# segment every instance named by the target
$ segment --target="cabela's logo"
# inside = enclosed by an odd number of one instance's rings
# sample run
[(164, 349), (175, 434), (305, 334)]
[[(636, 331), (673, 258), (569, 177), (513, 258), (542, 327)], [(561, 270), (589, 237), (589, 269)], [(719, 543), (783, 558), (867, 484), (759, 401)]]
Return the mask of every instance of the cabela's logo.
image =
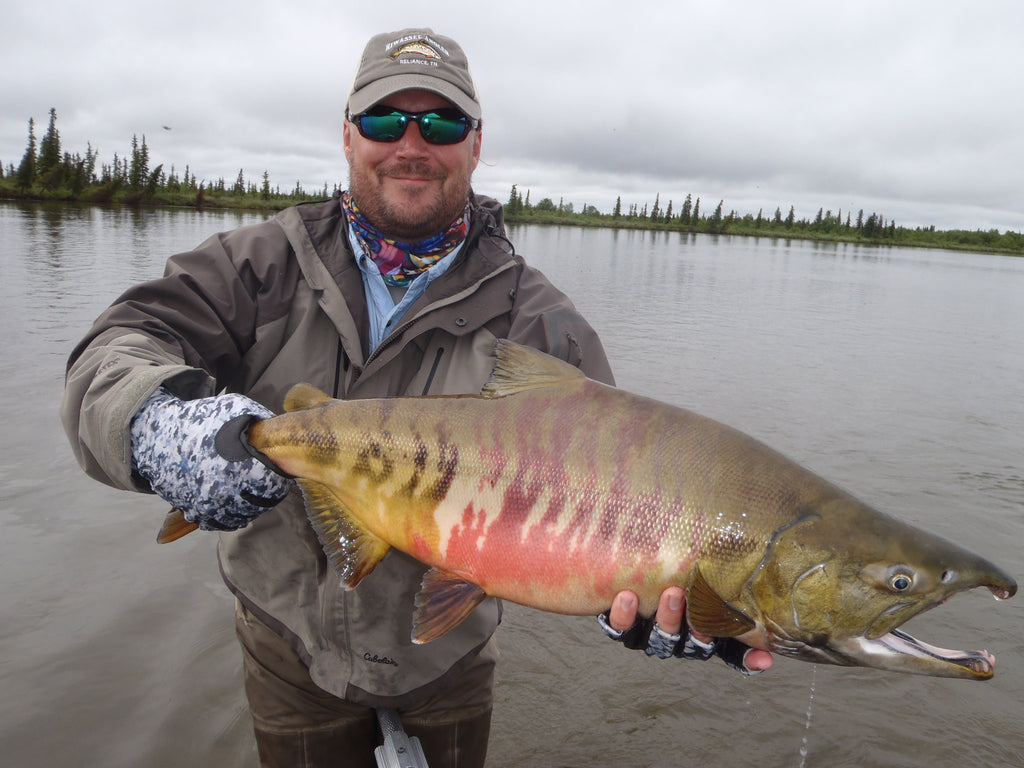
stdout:
[(363, 656), (363, 660), (375, 663), (389, 665), (398, 666), (398, 663), (392, 658), (385, 656), (379, 656), (376, 654), (372, 654), (369, 652), (365, 652)]

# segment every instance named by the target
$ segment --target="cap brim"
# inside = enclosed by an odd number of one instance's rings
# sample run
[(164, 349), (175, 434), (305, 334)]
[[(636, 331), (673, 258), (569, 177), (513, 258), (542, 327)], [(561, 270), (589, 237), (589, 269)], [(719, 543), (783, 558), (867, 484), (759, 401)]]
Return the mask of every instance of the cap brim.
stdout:
[(436, 77), (413, 74), (403, 74), (380, 79), (351, 94), (348, 103), (348, 114), (358, 114), (367, 110), (398, 92), (409, 90), (423, 90), (434, 93), (448, 100), (469, 117), (475, 119), (481, 119), (481, 109), (479, 104), (458, 87)]

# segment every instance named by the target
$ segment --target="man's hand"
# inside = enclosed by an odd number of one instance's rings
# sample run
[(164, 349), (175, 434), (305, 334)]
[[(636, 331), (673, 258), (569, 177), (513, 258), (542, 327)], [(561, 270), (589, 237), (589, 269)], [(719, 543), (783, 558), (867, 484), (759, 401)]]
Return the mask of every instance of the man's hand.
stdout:
[(131, 444), (134, 469), (156, 493), (183, 512), (186, 519), (205, 530), (234, 530), (245, 526), (260, 514), (280, 502), (288, 493), (290, 481), (263, 463), (264, 459), (246, 444), (245, 431), (251, 421), (270, 417), (274, 414), (251, 399), (235, 394), (185, 401), (160, 388), (146, 402), (133, 419), (131, 426)]
[(637, 621), (638, 601), (636, 595), (628, 590), (617, 594), (608, 612), (598, 618), (608, 635), (632, 648), (643, 648), (646, 653), (664, 658), (674, 655), (688, 658), (705, 659), (717, 654), (728, 664), (750, 675), (770, 668), (774, 660), (769, 652), (751, 648), (731, 638), (715, 639), (685, 627), (685, 593), (680, 587), (669, 587), (662, 593), (653, 626), (643, 620)]

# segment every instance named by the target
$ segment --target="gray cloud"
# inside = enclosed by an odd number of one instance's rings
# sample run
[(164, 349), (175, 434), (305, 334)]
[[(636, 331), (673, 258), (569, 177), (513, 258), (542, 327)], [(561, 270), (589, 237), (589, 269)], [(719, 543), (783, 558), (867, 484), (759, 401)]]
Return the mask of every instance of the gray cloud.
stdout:
[(140, 10), (137, 4), (100, 0), (87, 4), (57, 2), (4, 10), (10, 42), (0, 53), (0, 87), (5, 95), (0, 121), (0, 162), (17, 164), (24, 150), (27, 118), (34, 116), (41, 137), (50, 106), (57, 108), (64, 149), (84, 152), (87, 140), (100, 150), (103, 163), (129, 151), (132, 134), (145, 135), (153, 159), (211, 180), (236, 178), (240, 166), (252, 180), (269, 170), (273, 184), (317, 189), (348, 178), (339, 143), (344, 98), (361, 48), (373, 32), (424, 23), (459, 40), (469, 52), (485, 109), (484, 164), (477, 170), (476, 188), (504, 199), (513, 183), (532, 194), (610, 209), (618, 195), (626, 202), (680, 201), (688, 193), (742, 213), (796, 206), (798, 216), (813, 217), (818, 208), (876, 211), (909, 226), (1024, 229), (1022, 102), (1024, 49), (1018, 42), (1024, 7), (1013, 1), (966, 6), (952, 1), (889, 3), (875, 0), (835, 7), (815, 1), (773, 5), (745, 0), (719, 4), (692, 2), (523, 2), (476, 11), (462, 3), (435, 3), (428, 13), (409, 0), (397, 0), (385, 9), (323, 1), (294, 6), (267, 2), (202, 3), (191, 0)]

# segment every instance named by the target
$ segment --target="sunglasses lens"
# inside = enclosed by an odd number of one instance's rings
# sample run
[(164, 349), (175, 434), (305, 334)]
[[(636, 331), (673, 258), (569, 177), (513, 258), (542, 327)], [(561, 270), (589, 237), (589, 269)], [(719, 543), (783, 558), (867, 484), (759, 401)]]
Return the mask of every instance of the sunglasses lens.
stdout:
[(424, 139), (431, 143), (442, 145), (460, 142), (467, 135), (469, 127), (467, 119), (460, 113), (444, 114), (436, 112), (432, 112), (420, 116), (419, 126)]
[(358, 126), (363, 136), (374, 141), (389, 142), (397, 141), (404, 133), (409, 120), (400, 112), (391, 111), (383, 113), (366, 112), (358, 116)]
[(361, 134), (366, 138), (380, 142), (395, 142), (403, 136), (410, 121), (417, 121), (422, 137), (429, 143), (443, 145), (458, 143), (467, 136), (472, 126), (468, 118), (457, 110), (439, 110), (420, 113), (409, 113), (384, 107), (372, 109), (356, 116), (355, 120)]

